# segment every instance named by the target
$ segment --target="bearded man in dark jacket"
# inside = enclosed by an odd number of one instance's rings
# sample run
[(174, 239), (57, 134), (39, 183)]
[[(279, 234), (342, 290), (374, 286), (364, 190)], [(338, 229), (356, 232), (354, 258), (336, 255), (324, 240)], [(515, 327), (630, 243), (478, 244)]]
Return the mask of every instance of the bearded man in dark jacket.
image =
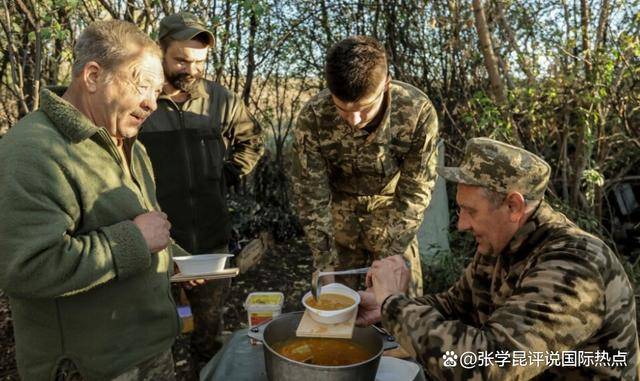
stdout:
[[(157, 183), (158, 201), (172, 224), (171, 234), (175, 241), (192, 254), (227, 253), (230, 236), (231, 223), (226, 200), (227, 187), (240, 183), (240, 179), (252, 170), (263, 152), (262, 130), (251, 116), (240, 98), (220, 85), (204, 78), (204, 66), (209, 48), (213, 46), (214, 36), (193, 14), (182, 12), (164, 18), (160, 23), (159, 42), (164, 54), (165, 85), (158, 101), (158, 108), (144, 124), (140, 136), (151, 158)], [(220, 347), (219, 335), (222, 324), (222, 307), (231, 282), (228, 278), (185, 289), (194, 315), (195, 330), (192, 336), (192, 356), (201, 368)]]

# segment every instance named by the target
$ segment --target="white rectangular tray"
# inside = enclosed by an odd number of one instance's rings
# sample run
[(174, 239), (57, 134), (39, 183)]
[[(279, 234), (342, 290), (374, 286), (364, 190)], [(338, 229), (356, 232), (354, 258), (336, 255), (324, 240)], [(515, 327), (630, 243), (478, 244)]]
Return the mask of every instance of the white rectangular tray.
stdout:
[(216, 279), (222, 279), (236, 277), (239, 272), (239, 268), (229, 268), (218, 272), (196, 275), (184, 275), (180, 273), (175, 274), (170, 278), (171, 282), (182, 282), (199, 279), (209, 280)]

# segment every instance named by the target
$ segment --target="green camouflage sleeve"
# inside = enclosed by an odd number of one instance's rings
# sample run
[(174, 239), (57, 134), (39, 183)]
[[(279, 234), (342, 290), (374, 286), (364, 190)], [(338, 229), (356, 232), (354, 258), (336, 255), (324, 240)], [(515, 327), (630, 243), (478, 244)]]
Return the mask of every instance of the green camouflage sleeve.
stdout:
[(422, 302), (426, 305), (430, 305), (437, 309), (440, 314), (447, 320), (458, 319), (465, 322), (470, 322), (475, 320), (473, 314), (468, 307), (472, 302), (472, 295), (471, 284), (473, 283), (474, 273), (477, 266), (476, 256), (466, 268), (462, 276), (446, 291), (438, 294), (426, 295), (421, 298)]
[(294, 131), (292, 172), (291, 176), (294, 200), (298, 213), (299, 220), (303, 227), (307, 241), (314, 259), (314, 265), (316, 269), (323, 269), (336, 263), (337, 256), (334, 240), (333, 222), (331, 214), (331, 193), (328, 178), (326, 163), (320, 152), (318, 140), (313, 131), (316, 124), (316, 117), (311, 107), (307, 104), (300, 113)]
[(403, 255), (416, 234), (422, 222), (425, 209), (431, 200), (431, 193), (436, 180), (438, 123), (436, 111), (431, 103), (427, 102), (422, 109), (420, 118), (412, 140), (411, 147), (405, 158), (400, 170), (400, 175), (392, 202), (388, 206), (376, 210), (372, 215), (367, 239), (378, 256), (383, 257), (395, 255)]
[(242, 177), (250, 173), (264, 152), (264, 140), (262, 128), (259, 124), (251, 115), (240, 98), (234, 95), (236, 103), (235, 111), (224, 134), (230, 138), (229, 155), (229, 159), (225, 164), (225, 174), (228, 180), (233, 184)]
[[(473, 354), (524, 351), (533, 351), (537, 352), (574, 350), (594, 334), (603, 321), (604, 311), (604, 284), (597, 267), (587, 251), (573, 249), (569, 251), (555, 250), (545, 253), (528, 269), (521, 283), (505, 301), (491, 313), (484, 324), (467, 324), (459, 319), (452, 319), (441, 311), (442, 304), (433, 303), (433, 299), (424, 297), (413, 299), (400, 295), (389, 298), (382, 308), (382, 325), (400, 340), (401, 345), (414, 349), (420, 361), (432, 376), (440, 380), (523, 380), (530, 379), (546, 370), (549, 365), (545, 363), (527, 366), (510, 363), (503, 365), (478, 366), (466, 369), (459, 364), (455, 366), (444, 366), (445, 353), (454, 354), (459, 358), (464, 352)], [(491, 299), (492, 295), (477, 292), (475, 298)], [(470, 303), (465, 306), (471, 315), (476, 307)], [(490, 279), (474, 279), (473, 286), (482, 281), (491, 283)], [(451, 308), (449, 312), (455, 312), (455, 308)]]

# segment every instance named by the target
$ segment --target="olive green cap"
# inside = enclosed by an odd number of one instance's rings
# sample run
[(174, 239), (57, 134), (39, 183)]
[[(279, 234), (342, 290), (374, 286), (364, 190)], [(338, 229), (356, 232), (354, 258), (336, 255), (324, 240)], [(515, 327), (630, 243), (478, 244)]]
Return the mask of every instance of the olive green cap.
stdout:
[(208, 30), (202, 22), (193, 14), (186, 12), (180, 12), (175, 14), (168, 16), (161, 20), (160, 25), (158, 39), (162, 40), (168, 37), (174, 40), (181, 41), (185, 41), (193, 39), (197, 35), (201, 33), (205, 33), (208, 41), (207, 46), (213, 46), (214, 42), (214, 37), (212, 32)]

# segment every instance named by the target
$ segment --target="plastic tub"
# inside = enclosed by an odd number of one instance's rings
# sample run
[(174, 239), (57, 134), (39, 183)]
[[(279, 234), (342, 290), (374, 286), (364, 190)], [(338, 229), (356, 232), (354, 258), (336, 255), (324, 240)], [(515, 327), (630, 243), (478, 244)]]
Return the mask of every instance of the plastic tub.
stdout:
[[(282, 311), (282, 307), (284, 302), (284, 294), (281, 292), (252, 292), (247, 297), (244, 306), (247, 312), (248, 322), (250, 328), (272, 319), (280, 315)], [(252, 344), (258, 343), (253, 339), (250, 340)]]

